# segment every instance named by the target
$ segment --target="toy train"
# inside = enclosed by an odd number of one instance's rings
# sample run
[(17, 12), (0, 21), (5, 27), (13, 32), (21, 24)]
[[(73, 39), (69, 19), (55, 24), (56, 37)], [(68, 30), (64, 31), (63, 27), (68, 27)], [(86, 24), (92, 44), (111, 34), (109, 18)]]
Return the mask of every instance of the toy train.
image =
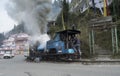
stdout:
[[(36, 42), (37, 43), (31, 46), (29, 46), (29, 51), (24, 55), (28, 58), (26, 59), (34, 60), (35, 58), (39, 58), (41, 61), (41, 59), (45, 60), (50, 59), (57, 59), (55, 60), (62, 59), (79, 59), (80, 57), (80, 51), (73, 46), (77, 44), (74, 43), (74, 37), (75, 39), (76, 35), (80, 35), (81, 32), (77, 30), (73, 30), (69, 29), (70, 30), (65, 30), (57, 32), (56, 33), (53, 39), (46, 42), (46, 47), (44, 47), (38, 43)], [(78, 48), (80, 49), (79, 46)]]

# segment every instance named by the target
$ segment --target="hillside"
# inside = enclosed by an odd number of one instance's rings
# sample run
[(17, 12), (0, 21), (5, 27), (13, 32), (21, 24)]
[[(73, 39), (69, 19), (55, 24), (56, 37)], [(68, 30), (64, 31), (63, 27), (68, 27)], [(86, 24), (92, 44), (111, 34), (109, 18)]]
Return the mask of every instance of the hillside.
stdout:
[[(65, 25), (66, 29), (72, 28), (71, 27), (71, 25), (75, 24), (77, 28), (77, 29), (81, 31), (80, 39), (82, 43), (81, 44), (81, 49), (84, 55), (84, 56), (88, 57), (90, 56), (89, 41), (89, 31), (88, 29), (89, 25), (89, 21), (94, 18), (96, 18), (103, 17), (103, 16), (98, 8), (96, 8), (96, 12), (95, 13), (94, 8), (91, 7), (88, 9), (83, 13), (82, 13), (78, 11), (73, 12), (69, 12), (69, 14), (67, 14), (67, 12), (65, 13), (70, 16), (68, 16), (68, 21), (64, 21), (63, 19), (65, 18), (62, 18), (62, 14), (65, 14), (61, 12), (61, 13), (58, 17), (56, 23), (57, 25), (53, 27), (51, 27), (51, 31), (54, 32), (58, 31), (59, 30), (63, 30)], [(102, 30), (100, 31), (95, 31), (95, 50), (99, 50), (98, 51), (102, 50), (106, 50), (110, 52), (112, 52), (112, 41), (111, 30)], [(115, 12), (119, 12), (120, 10), (117, 8), (120, 7), (120, 5), (115, 5), (117, 4), (115, 1), (115, 4), (112, 3), (108, 8), (109, 8), (109, 13), (111, 17), (112, 15), (113, 21), (118, 23), (117, 26), (118, 24), (117, 28), (118, 42), (120, 39), (120, 14)], [(72, 5), (75, 5), (73, 4), (77, 3), (78, 0), (74, 1), (73, 1)], [(67, 10), (67, 9), (63, 9), (63, 11), (68, 11)], [(120, 41), (119, 43), (119, 49), (120, 47)], [(64, 22), (64, 27), (63, 24), (63, 20)], [(112, 10), (115, 9), (115, 11)], [(114, 5), (114, 7), (112, 6)], [(77, 9), (79, 9), (78, 7)]]
[(25, 33), (24, 24), (25, 23), (22, 23), (18, 25), (14, 25), (14, 28), (10, 31), (8, 33), (7, 32), (5, 36), (8, 37), (13, 34), (21, 33)]
[(6, 38), (5, 37), (3, 33), (0, 33), (0, 46), (2, 45), (2, 41)]

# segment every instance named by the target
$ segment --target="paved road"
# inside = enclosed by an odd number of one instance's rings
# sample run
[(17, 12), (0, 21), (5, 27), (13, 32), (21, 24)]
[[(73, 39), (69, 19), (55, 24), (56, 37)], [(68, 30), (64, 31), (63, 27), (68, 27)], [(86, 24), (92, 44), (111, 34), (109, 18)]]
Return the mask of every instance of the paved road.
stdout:
[(120, 76), (120, 65), (83, 65), (79, 63), (60, 63), (44, 62), (37, 63), (33, 62), (26, 62), (24, 57), (20, 55), (17, 56), (12, 59), (0, 59), (0, 76)]

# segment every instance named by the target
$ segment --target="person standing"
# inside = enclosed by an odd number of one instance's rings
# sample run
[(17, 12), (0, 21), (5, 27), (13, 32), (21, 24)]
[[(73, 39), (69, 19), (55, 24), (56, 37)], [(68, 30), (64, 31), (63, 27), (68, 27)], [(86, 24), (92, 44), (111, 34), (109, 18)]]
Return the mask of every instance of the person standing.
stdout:
[(77, 28), (75, 24), (72, 25), (72, 30), (75, 30)]
[(80, 39), (78, 39), (75, 35), (74, 39), (74, 43), (73, 41), (75, 51), (79, 53), (81, 56), (80, 44)]

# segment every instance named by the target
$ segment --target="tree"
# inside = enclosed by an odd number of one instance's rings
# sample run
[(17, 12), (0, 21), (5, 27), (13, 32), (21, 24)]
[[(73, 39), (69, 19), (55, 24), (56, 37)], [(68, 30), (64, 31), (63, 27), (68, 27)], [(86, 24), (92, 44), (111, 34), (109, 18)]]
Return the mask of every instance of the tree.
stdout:
[(68, 27), (67, 24), (68, 26), (68, 21), (69, 17), (68, 19), (69, 15), (69, 2), (68, 4), (67, 0), (63, 0), (62, 5), (62, 10), (63, 20), (66, 28)]
[(120, 0), (113, 0), (113, 1), (109, 8), (110, 8), (110, 12), (113, 17), (113, 18), (118, 19), (120, 19)]
[(69, 10), (69, 3), (65, 0), (63, 2), (63, 14), (64, 22), (68, 23), (66, 22), (68, 22)]
[(2, 42), (5, 38), (4, 34), (0, 33), (0, 47), (2, 44)]

